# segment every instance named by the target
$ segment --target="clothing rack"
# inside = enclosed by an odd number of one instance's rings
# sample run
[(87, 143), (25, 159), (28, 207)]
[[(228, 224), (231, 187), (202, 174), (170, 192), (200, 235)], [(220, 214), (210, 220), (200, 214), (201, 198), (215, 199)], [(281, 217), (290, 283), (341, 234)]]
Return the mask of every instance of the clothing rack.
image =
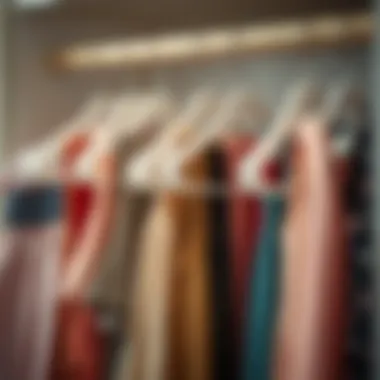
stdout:
[(292, 21), (286, 21), (234, 28), (216, 29), (171, 35), (167, 35), (143, 38), (133, 38), (102, 42), (79, 43), (68, 46), (54, 53), (48, 60), (53, 67), (62, 71), (82, 71), (98, 69), (131, 68), (148, 68), (181, 64), (186, 64), (230, 58), (254, 54), (306, 50), (318, 48), (329, 48), (368, 44), (373, 34), (374, 22), (372, 15), (368, 12), (336, 16), (323, 16)]

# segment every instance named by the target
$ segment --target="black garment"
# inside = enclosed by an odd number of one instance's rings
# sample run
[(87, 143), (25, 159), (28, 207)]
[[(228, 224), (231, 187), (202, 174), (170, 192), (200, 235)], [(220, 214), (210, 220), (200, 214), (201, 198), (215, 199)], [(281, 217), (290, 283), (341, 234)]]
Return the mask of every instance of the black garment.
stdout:
[[(208, 204), (210, 231), (209, 244), (210, 242), (211, 278), (212, 299), (213, 305), (213, 327), (214, 377), (215, 380), (232, 380), (236, 378), (235, 373), (235, 357), (233, 340), (232, 317), (232, 304), (230, 294), (230, 281), (231, 275), (229, 269), (229, 252), (227, 208), (227, 200), (225, 196), (221, 195), (214, 195), (210, 197)], [(218, 184), (226, 184), (227, 171), (225, 157), (221, 149), (217, 147), (213, 147), (208, 153), (209, 180), (213, 183)]]
[(349, 326), (347, 348), (347, 374), (344, 380), (366, 380), (371, 378), (371, 354), (373, 331), (373, 311), (374, 304), (373, 300), (374, 282), (373, 266), (371, 262), (373, 258), (370, 234), (370, 212), (372, 187), (370, 183), (371, 178), (370, 169), (370, 131), (367, 127), (358, 130), (349, 167), (349, 175), (346, 194), (349, 231), (350, 288), (349, 297)]

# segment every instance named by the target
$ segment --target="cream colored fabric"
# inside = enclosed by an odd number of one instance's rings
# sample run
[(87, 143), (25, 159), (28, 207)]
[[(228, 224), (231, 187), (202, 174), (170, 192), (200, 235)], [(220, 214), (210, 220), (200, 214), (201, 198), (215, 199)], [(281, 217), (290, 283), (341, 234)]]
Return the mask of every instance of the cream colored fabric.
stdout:
[[(132, 325), (132, 333), (129, 350), (127, 372), (123, 380), (175, 380), (205, 380), (211, 378), (211, 343), (210, 338), (211, 320), (208, 277), (207, 238), (207, 224), (204, 200), (199, 196), (180, 194), (161, 194), (155, 201), (145, 227), (141, 250), (139, 254), (139, 267), (137, 273)], [(203, 162), (197, 159), (183, 172), (187, 178), (204, 181), (205, 172)]]
[(141, 248), (139, 252), (139, 262), (136, 277), (136, 283), (131, 330), (130, 351), (127, 358), (128, 362), (126, 379), (136, 380), (166, 379), (165, 372), (168, 344), (169, 327), (168, 322), (168, 316), (170, 293), (170, 279), (172, 271), (173, 257), (175, 242), (175, 221), (173, 217), (168, 197), (164, 195), (157, 200), (152, 208), (143, 232)]

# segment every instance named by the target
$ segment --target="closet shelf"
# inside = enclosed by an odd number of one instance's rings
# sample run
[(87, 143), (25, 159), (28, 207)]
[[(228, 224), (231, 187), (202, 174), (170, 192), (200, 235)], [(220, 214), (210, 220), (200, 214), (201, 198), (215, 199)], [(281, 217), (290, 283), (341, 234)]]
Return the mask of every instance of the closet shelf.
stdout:
[(331, 48), (365, 44), (369, 42), (373, 33), (374, 23), (372, 16), (369, 12), (335, 16), (324, 16), (298, 20), (269, 23), (259, 25), (221, 29), (216, 29), (187, 33), (183, 33), (143, 38), (134, 38), (100, 42), (79, 43), (66, 47), (49, 57), (49, 62), (54, 67), (64, 71), (82, 71), (100, 69), (129, 68), (151, 68), (163, 66), (194, 63), (252, 54), (307, 50), (317, 48)]

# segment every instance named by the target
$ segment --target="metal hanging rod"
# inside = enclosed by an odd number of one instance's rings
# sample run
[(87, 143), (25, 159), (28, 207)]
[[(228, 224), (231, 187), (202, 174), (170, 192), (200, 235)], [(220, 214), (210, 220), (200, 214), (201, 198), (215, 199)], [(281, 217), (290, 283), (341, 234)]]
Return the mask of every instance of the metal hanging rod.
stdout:
[(151, 68), (170, 65), (187, 64), (253, 54), (303, 50), (307, 49), (341, 47), (368, 43), (372, 37), (374, 26), (374, 21), (371, 14), (365, 12), (338, 16), (325, 16), (293, 21), (287, 21), (250, 26), (202, 31), (159, 36), (148, 38), (134, 38), (103, 42), (80, 43), (69, 46), (53, 54), (49, 60), (56, 68), (67, 71), (78, 71), (100, 69), (127, 68)]

